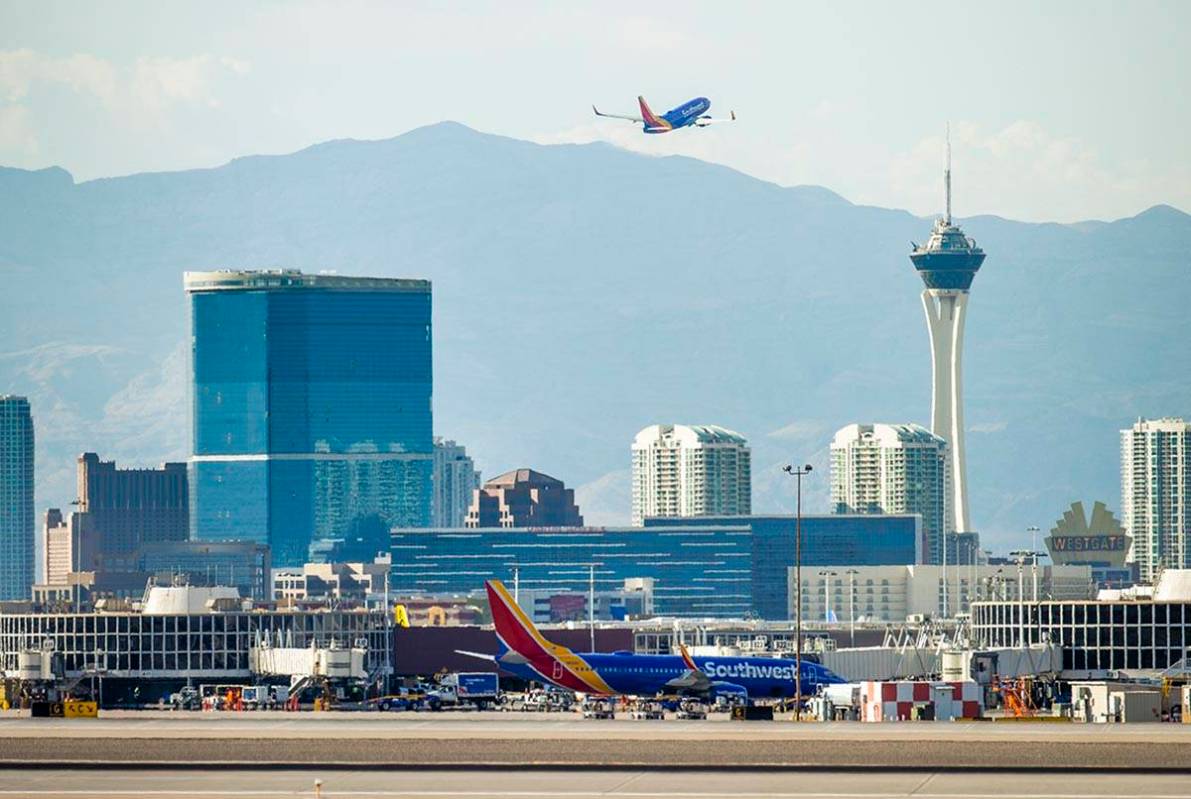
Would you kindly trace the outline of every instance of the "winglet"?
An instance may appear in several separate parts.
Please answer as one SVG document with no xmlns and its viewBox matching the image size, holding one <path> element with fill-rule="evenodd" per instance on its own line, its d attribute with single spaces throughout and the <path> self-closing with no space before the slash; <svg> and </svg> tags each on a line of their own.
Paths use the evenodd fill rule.
<svg viewBox="0 0 1191 799">
<path fill-rule="evenodd" d="M 685 665 L 690 671 L 699 672 L 700 670 L 689 654 L 684 644 L 679 643 L 679 647 L 680 653 Z"/>
<path fill-rule="evenodd" d="M 736 117 L 734 110 L 730 112 L 730 116 L 732 121 L 736 121 Z"/>
</svg>

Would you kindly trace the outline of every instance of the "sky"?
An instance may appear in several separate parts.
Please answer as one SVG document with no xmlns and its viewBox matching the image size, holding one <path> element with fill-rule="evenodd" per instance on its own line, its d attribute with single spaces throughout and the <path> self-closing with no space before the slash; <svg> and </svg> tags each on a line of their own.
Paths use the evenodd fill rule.
<svg viewBox="0 0 1191 799">
<path fill-rule="evenodd" d="M 856 202 L 931 214 L 940 210 L 945 125 L 952 131 L 956 215 L 994 214 L 1031 222 L 1123 218 L 1163 202 L 1191 212 L 1191 46 L 1191 2 L 1027 2 L 485 3 L 15 2 L 0 0 L 0 164 L 25 168 L 63 166 L 79 180 L 140 172 L 217 166 L 240 155 L 290 152 L 330 138 L 380 139 L 449 118 L 483 131 L 547 143 L 603 140 L 649 154 L 686 154 L 784 185 L 821 184 Z M 708 96 L 718 117 L 735 110 L 739 123 L 648 137 L 626 122 L 594 119 L 590 107 L 635 114 L 638 93 L 660 112 L 695 96 Z"/>
</svg>

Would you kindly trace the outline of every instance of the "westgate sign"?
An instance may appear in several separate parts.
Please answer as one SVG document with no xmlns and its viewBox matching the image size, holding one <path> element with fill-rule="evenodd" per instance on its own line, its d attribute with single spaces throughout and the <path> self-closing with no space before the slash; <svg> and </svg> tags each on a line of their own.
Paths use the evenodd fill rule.
<svg viewBox="0 0 1191 799">
<path fill-rule="evenodd" d="M 1053 536 L 1049 542 L 1052 550 L 1056 552 L 1121 552 L 1127 548 L 1125 535 L 1094 535 L 1092 536 Z"/>
</svg>

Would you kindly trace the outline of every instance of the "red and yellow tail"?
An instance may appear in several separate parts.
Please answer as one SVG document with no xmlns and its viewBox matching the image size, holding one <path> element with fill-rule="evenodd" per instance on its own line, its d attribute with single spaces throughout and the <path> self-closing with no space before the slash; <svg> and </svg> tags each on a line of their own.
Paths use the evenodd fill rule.
<svg viewBox="0 0 1191 799">
<path fill-rule="evenodd" d="M 671 128 L 670 123 L 654 114 L 643 96 L 639 96 L 638 99 L 642 117 L 647 128 L 659 128 L 666 129 Z"/>
<path fill-rule="evenodd" d="M 547 681 L 575 691 L 592 694 L 616 695 L 616 693 L 584 659 L 567 648 L 548 641 L 519 607 L 500 581 L 493 580 L 486 583 L 489 604 L 497 636 L 506 647 L 524 658 L 528 664 Z"/>
</svg>

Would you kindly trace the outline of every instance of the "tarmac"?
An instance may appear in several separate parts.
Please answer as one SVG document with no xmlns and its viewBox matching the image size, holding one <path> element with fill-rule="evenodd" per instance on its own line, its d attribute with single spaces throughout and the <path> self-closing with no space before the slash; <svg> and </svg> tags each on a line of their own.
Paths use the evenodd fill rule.
<svg viewBox="0 0 1191 799">
<path fill-rule="evenodd" d="M 704 721 L 583 720 L 572 714 L 450 713 L 230 713 L 106 711 L 97 719 L 35 719 L 0 714 L 0 765 L 38 771 L 136 767 L 166 771 L 201 767 L 270 769 L 305 768 L 345 771 L 448 768 L 456 772 L 516 766 L 520 769 L 590 771 L 616 769 L 685 772 L 692 768 L 725 770 L 837 770 L 1042 772 L 1056 770 L 1181 773 L 1191 795 L 1191 725 L 1161 724 L 1105 725 L 1034 722 L 914 722 L 871 724 L 855 723 L 735 722 L 721 716 Z"/>
<path fill-rule="evenodd" d="M 442 769 L 393 772 L 306 768 L 273 771 L 195 768 L 172 770 L 9 770 L 2 773 L 0 797 L 27 797 L 31 799 L 131 799 L 141 797 L 224 799 L 286 797 L 437 799 L 464 797 L 471 799 L 597 799 L 668 799 L 675 796 L 696 799 L 813 799 L 869 799 L 897 797 L 968 799 L 1111 797 L 1118 799 L 1191 799 L 1191 788 L 1184 774 L 1156 774 L 989 772 L 826 771 L 802 772 L 746 772 L 685 769 L 678 771 L 611 769 L 578 773 L 558 770 L 498 770 L 482 772 Z"/>
</svg>

